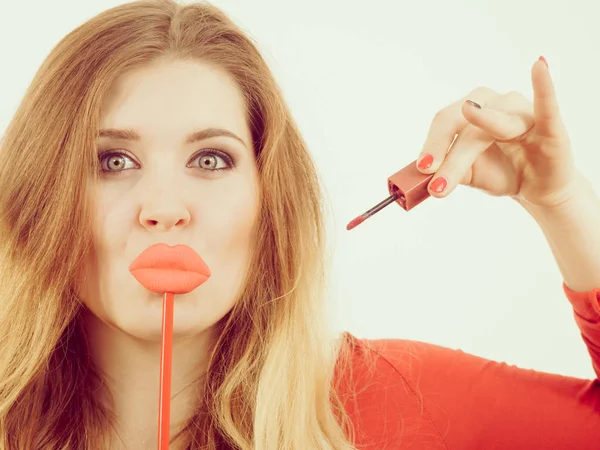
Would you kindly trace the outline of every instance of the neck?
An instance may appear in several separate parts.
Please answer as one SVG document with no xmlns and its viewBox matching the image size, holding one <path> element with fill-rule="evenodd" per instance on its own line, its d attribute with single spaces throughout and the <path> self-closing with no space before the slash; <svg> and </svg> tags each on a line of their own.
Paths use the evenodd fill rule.
<svg viewBox="0 0 600 450">
<path fill-rule="evenodd" d="M 160 342 L 151 342 L 138 339 L 104 323 L 89 311 L 85 311 L 84 316 L 86 335 L 93 360 L 105 382 L 110 393 L 106 403 L 116 419 L 117 448 L 121 445 L 128 449 L 148 449 L 157 447 L 159 394 Z M 171 436 L 180 430 L 190 418 L 197 408 L 200 397 L 201 381 L 200 377 L 206 367 L 213 337 L 210 329 L 197 335 L 183 338 L 174 337 L 172 350 L 173 364 L 171 384 Z"/>
</svg>

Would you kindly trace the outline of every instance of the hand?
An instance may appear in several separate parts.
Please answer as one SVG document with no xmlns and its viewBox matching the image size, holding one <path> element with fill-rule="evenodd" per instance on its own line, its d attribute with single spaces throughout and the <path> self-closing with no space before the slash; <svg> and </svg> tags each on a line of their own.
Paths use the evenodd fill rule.
<svg viewBox="0 0 600 450">
<path fill-rule="evenodd" d="M 428 187 L 432 196 L 444 197 L 451 193 L 459 183 L 477 188 L 495 196 L 509 196 L 535 207 L 550 208 L 561 205 L 573 196 L 578 175 L 573 163 L 568 134 L 561 118 L 552 80 L 545 60 L 541 57 L 534 64 L 531 71 L 534 96 L 533 104 L 518 92 L 500 94 L 488 88 L 478 88 L 465 97 L 438 112 L 433 120 L 423 149 L 418 160 L 418 169 L 427 175 L 436 172 Z"/>
</svg>

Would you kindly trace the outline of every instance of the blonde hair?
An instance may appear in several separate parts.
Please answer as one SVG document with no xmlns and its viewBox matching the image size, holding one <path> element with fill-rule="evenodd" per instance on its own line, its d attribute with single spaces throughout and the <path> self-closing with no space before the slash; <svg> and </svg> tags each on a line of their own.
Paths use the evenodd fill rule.
<svg viewBox="0 0 600 450">
<path fill-rule="evenodd" d="M 217 449 L 230 448 L 265 450 L 299 449 L 352 450 L 353 431 L 335 380 L 351 368 L 352 340 L 347 333 L 336 343 L 324 308 L 326 247 L 320 189 L 315 166 L 268 67 L 252 42 L 223 12 L 208 4 L 179 5 L 169 0 L 150 0 L 126 4 L 101 13 L 70 33 L 54 49 L 38 71 L 7 131 L 0 150 L 4 163 L 0 167 L 0 448 L 25 450 L 101 448 L 115 419 L 97 399 L 103 383 L 89 358 L 80 316 L 81 307 L 74 285 L 85 256 L 93 247 L 86 185 L 97 161 L 94 143 L 98 132 L 102 100 L 116 79 L 127 70 L 164 57 L 193 59 L 222 67 L 237 81 L 244 95 L 260 173 L 262 205 L 256 231 L 256 247 L 242 294 L 232 310 L 217 324 L 218 338 L 209 361 L 202 398 L 198 398 L 198 410 L 178 437 L 187 449 Z"/>
</svg>

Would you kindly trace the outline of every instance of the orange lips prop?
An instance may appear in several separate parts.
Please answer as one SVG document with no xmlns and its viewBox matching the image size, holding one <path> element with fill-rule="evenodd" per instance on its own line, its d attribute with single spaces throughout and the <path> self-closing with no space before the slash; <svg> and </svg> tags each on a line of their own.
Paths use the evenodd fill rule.
<svg viewBox="0 0 600 450">
<path fill-rule="evenodd" d="M 148 290 L 155 293 L 163 294 L 162 329 L 160 371 L 158 431 L 158 450 L 168 450 L 170 443 L 170 403 L 171 383 L 174 294 L 183 294 L 188 293 L 206 281 L 211 275 L 208 267 L 201 257 L 189 247 L 182 245 L 171 247 L 165 244 L 156 244 L 149 247 L 136 258 L 129 268 L 133 276 Z"/>
<path fill-rule="evenodd" d="M 182 245 L 171 247 L 165 244 L 156 244 L 143 251 L 130 266 L 129 269 L 132 274 L 144 287 L 152 292 L 163 294 L 167 292 L 175 294 L 182 294 L 190 292 L 208 279 L 211 274 L 209 268 L 199 255 L 188 246 Z"/>
</svg>

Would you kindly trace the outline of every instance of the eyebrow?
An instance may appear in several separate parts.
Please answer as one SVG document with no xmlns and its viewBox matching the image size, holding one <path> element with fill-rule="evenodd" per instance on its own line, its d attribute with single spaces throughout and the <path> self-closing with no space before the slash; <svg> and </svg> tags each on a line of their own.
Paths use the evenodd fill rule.
<svg viewBox="0 0 600 450">
<path fill-rule="evenodd" d="M 246 143 L 238 136 L 234 133 L 225 129 L 215 128 L 209 128 L 194 132 L 187 136 L 185 140 L 186 144 L 190 144 L 214 137 L 218 137 L 222 136 L 232 138 L 246 146 Z M 140 136 L 134 129 L 103 129 L 99 131 L 98 138 L 110 138 L 118 140 L 122 140 L 137 141 L 142 140 Z"/>
</svg>

